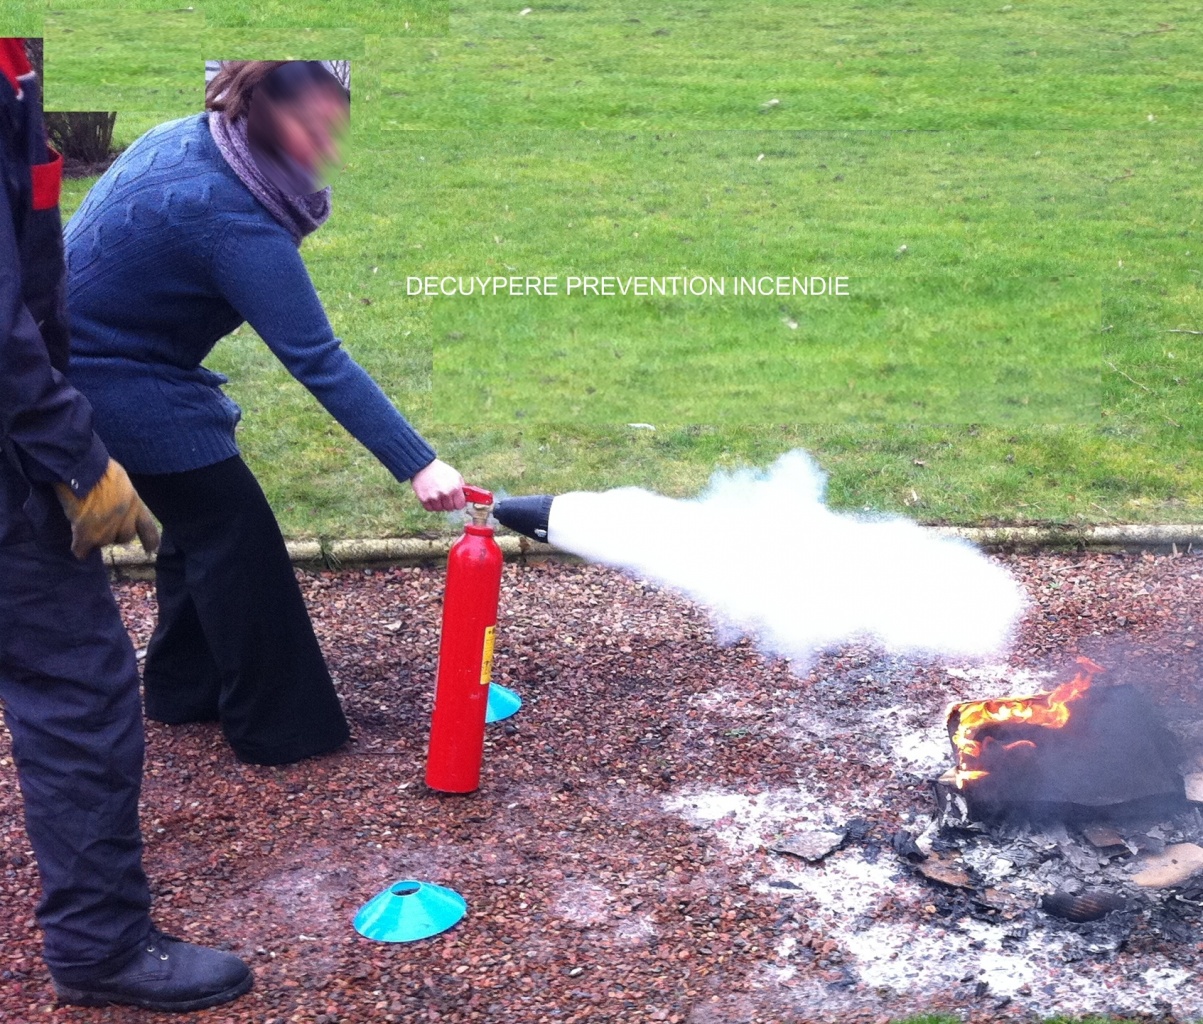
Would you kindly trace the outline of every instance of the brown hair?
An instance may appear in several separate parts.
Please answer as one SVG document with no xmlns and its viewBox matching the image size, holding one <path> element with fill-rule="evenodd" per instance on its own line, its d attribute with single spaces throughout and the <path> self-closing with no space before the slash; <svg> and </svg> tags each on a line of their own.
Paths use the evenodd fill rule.
<svg viewBox="0 0 1203 1024">
<path fill-rule="evenodd" d="M 205 109 L 225 112 L 231 122 L 248 114 L 251 97 L 255 89 L 273 70 L 289 62 L 285 61 L 223 61 L 221 68 L 206 87 Z"/>
</svg>

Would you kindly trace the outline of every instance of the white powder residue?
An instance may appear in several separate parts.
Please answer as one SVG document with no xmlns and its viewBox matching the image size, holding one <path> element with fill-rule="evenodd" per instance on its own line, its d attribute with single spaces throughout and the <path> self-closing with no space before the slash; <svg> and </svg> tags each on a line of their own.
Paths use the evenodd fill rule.
<svg viewBox="0 0 1203 1024">
<path fill-rule="evenodd" d="M 622 919 L 615 928 L 615 937 L 620 941 L 629 945 L 640 945 L 645 943 L 656 936 L 657 930 L 653 920 L 645 914 L 635 914 Z"/>
<path fill-rule="evenodd" d="M 946 728 L 941 724 L 925 730 L 904 733 L 898 737 L 892 749 L 894 764 L 916 774 L 939 774 L 943 768 L 953 766 L 952 750 Z"/>
<path fill-rule="evenodd" d="M 810 922 L 824 922 L 824 930 L 841 932 L 846 926 L 846 919 L 867 912 L 893 887 L 900 868 L 896 861 L 886 858 L 873 862 L 866 861 L 859 850 L 840 850 L 829 855 L 819 863 L 809 864 L 796 858 L 782 856 L 776 865 L 773 878 L 757 888 L 780 895 L 783 889 L 772 884 L 776 881 L 786 881 L 796 888 L 792 891 L 805 893 L 812 898 L 813 906 L 806 916 Z"/>
<path fill-rule="evenodd" d="M 696 789 L 665 797 L 663 804 L 665 809 L 693 823 L 714 825 L 717 837 L 732 848 L 739 850 L 753 850 L 783 834 L 796 824 L 818 816 L 820 803 L 800 790 L 778 790 L 757 794 L 744 794 L 722 789 Z"/>
<path fill-rule="evenodd" d="M 1001 664 L 986 664 L 974 666 L 947 668 L 944 673 L 952 679 L 970 685 L 957 687 L 957 700 L 968 700 L 994 697 L 1002 693 L 1020 696 L 1044 692 L 1052 688 L 1050 682 L 1056 674 L 1049 670 L 1036 670 Z"/>
<path fill-rule="evenodd" d="M 601 886 L 591 883 L 578 881 L 567 884 L 557 899 L 553 909 L 557 915 L 576 924 L 588 926 L 604 924 L 611 919 L 613 898 L 610 892 Z"/>
</svg>

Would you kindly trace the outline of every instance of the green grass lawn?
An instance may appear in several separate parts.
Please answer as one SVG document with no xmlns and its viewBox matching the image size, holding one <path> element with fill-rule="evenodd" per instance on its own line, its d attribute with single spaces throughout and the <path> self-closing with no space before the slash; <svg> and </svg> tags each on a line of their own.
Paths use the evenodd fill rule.
<svg viewBox="0 0 1203 1024">
<path fill-rule="evenodd" d="M 406 207 L 415 237 L 433 254 L 426 271 L 440 275 L 505 274 L 572 275 L 694 275 L 719 280 L 730 294 L 676 297 L 438 298 L 431 302 L 436 345 L 435 405 L 449 422 L 567 419 L 602 424 L 629 422 L 894 422 L 1032 424 L 1096 421 L 1100 403 L 1099 269 L 1113 243 L 1105 181 L 1114 167 L 1132 162 L 1133 139 L 1104 133 L 962 132 L 516 132 L 407 135 L 399 149 L 413 165 L 419 152 L 426 162 Z M 848 278 L 848 296 L 735 296 L 736 279 L 778 274 Z M 457 197 L 472 197 L 467 210 L 450 220 Z"/>
<path fill-rule="evenodd" d="M 392 33 L 370 41 L 368 54 L 380 67 L 385 124 L 406 128 L 503 127 L 724 129 L 1088 129 L 1137 127 L 1154 114 L 1155 123 L 1191 129 L 1199 125 L 1203 72 L 1196 59 L 1203 46 L 1203 21 L 1196 5 L 1186 0 L 1133 4 L 1117 0 L 1038 0 L 970 5 L 944 0 L 859 0 L 855 3 L 699 0 L 638 6 L 585 0 L 544 4 L 478 0 L 452 4 L 447 39 L 422 41 Z"/>
<path fill-rule="evenodd" d="M 1195 4 L 1021 1 L 978 10 L 930 0 L 839 5 L 672 3 L 639 10 L 606 3 L 509 4 L 325 4 L 139 3 L 155 12 L 119 15 L 102 37 L 100 3 L 0 4 L 0 18 L 45 31 L 48 105 L 61 109 L 116 108 L 122 145 L 155 123 L 199 109 L 204 58 L 336 56 L 353 60 L 353 126 L 331 220 L 302 249 L 339 336 L 446 457 L 476 482 L 512 493 L 641 484 L 681 496 L 697 490 L 715 467 L 767 463 L 789 447 L 807 446 L 828 470 L 833 504 L 895 510 L 933 523 L 1203 521 L 1201 336 L 1170 331 L 1203 329 L 1198 125 L 1203 96 L 1201 18 Z M 445 532 L 286 374 L 246 328 L 221 343 L 211 361 L 246 412 L 240 440 L 291 536 Z M 847 297 L 411 297 L 405 285 L 411 275 L 660 275 L 844 275 Z M 89 183 L 73 182 L 63 205 L 73 210 Z"/>
<path fill-rule="evenodd" d="M 387 3 L 373 4 L 343 0 L 258 0 L 254 3 L 198 0 L 139 0 L 125 5 L 93 0 L 0 0 L 0 24 L 6 32 L 28 36 L 53 33 L 44 20 L 66 15 L 70 18 L 102 12 L 121 21 L 129 14 L 194 15 L 213 30 L 231 29 L 277 37 L 290 47 L 296 46 L 297 30 L 339 30 L 395 36 L 406 34 L 438 36 L 447 33 L 449 10 L 446 0 L 391 0 Z M 329 52 L 319 59 L 336 59 Z M 156 37 L 155 44 L 164 42 Z"/>
</svg>

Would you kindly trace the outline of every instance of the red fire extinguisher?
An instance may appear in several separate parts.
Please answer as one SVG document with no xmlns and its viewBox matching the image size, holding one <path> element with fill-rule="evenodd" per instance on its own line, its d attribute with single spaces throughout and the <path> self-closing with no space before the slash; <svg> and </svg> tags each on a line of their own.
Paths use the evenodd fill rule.
<svg viewBox="0 0 1203 1024">
<path fill-rule="evenodd" d="M 449 793 L 467 793 L 478 789 L 479 783 L 503 559 L 488 521 L 494 495 L 480 488 L 466 486 L 462 489 L 473 510 L 463 535 L 450 549 L 447 563 L 440 649 L 425 782 L 431 789 Z"/>
</svg>

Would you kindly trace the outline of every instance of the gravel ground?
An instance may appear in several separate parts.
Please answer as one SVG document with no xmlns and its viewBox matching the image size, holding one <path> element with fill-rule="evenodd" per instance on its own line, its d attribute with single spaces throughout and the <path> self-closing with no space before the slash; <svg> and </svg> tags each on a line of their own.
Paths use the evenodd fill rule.
<svg viewBox="0 0 1203 1024">
<path fill-rule="evenodd" d="M 513 1021 L 878 1021 L 916 1012 L 951 1012 L 975 1022 L 1122 1008 L 1125 989 L 1152 1012 L 1160 991 L 1196 965 L 1203 943 L 1168 943 L 1146 934 L 1121 952 L 1074 966 L 1064 985 L 1026 982 L 1006 999 L 982 992 L 981 972 L 925 973 L 906 957 L 911 947 L 932 963 L 992 946 L 938 912 L 931 891 L 890 849 L 889 836 L 933 809 L 926 781 L 952 760 L 937 742 L 949 700 L 999 694 L 991 679 L 1061 678 L 1079 652 L 1107 665 L 1113 678 L 1139 684 L 1175 719 L 1203 719 L 1197 643 L 1203 630 L 1203 560 L 1193 555 L 1000 555 L 1034 600 L 1008 664 L 987 669 L 908 662 L 855 646 L 831 653 L 805 673 L 764 658 L 747 642 L 720 646 L 703 612 L 661 589 L 600 568 L 550 563 L 506 566 L 493 678 L 524 696 L 518 717 L 489 727 L 481 791 L 469 797 L 436 796 L 424 788 L 424 746 L 432 698 L 443 574 L 439 569 L 396 568 L 300 574 L 305 594 L 356 736 L 346 751 L 282 769 L 238 765 L 214 725 L 149 726 L 143 821 L 158 922 L 171 934 L 232 949 L 253 963 L 257 987 L 230 1007 L 162 1019 L 214 1022 Z M 0 917 L 0 1022 L 157 1020 L 124 1009 L 55 1008 L 31 911 L 38 891 L 5 734 L 0 750 L 0 884 L 7 913 Z M 406 876 L 452 886 L 469 901 L 469 917 L 446 934 L 416 944 L 382 945 L 357 936 L 349 922 L 359 906 L 386 885 Z M 843 824 L 859 817 L 855 842 L 815 868 L 768 851 L 773 840 L 798 829 Z M 155 611 L 151 584 L 124 581 L 115 588 L 137 647 L 148 640 Z"/>
</svg>

